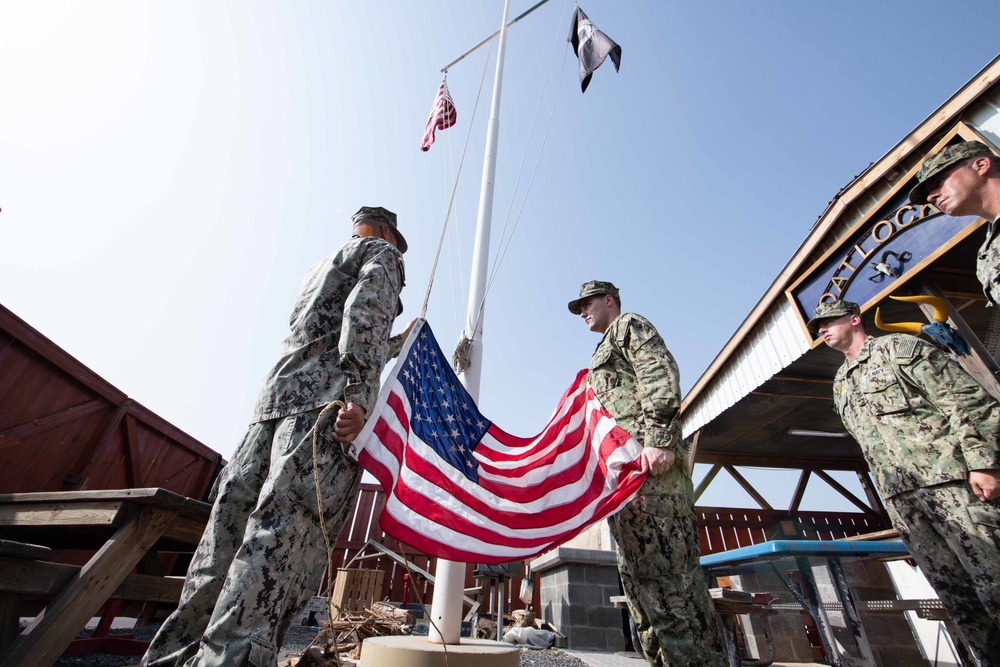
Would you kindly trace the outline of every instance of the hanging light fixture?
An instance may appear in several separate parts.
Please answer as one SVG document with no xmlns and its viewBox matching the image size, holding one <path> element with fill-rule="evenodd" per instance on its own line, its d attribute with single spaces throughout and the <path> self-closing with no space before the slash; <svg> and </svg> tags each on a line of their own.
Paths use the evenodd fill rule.
<svg viewBox="0 0 1000 667">
<path fill-rule="evenodd" d="M 795 436 L 816 437 L 841 438 L 848 437 L 849 434 L 845 432 L 836 432 L 817 430 L 806 429 L 802 428 L 793 427 L 786 430 L 787 434 Z"/>
</svg>

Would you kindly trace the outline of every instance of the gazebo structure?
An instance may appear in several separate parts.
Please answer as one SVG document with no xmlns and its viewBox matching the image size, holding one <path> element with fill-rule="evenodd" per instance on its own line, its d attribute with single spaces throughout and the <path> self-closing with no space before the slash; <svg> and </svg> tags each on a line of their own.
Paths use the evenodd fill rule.
<svg viewBox="0 0 1000 667">
<path fill-rule="evenodd" d="M 805 324 L 819 302 L 841 298 L 859 303 L 869 333 L 880 333 L 873 323 L 876 307 L 885 321 L 932 321 L 932 308 L 893 300 L 889 296 L 928 295 L 942 297 L 948 305 L 948 320 L 972 348 L 958 360 L 992 395 L 1000 397 L 997 375 L 1000 346 L 1000 314 L 988 307 L 975 274 L 977 251 L 983 242 L 987 221 L 976 217 L 952 218 L 931 205 L 911 206 L 907 197 L 922 160 L 950 143 L 977 138 L 1000 154 L 1000 57 L 996 58 L 892 149 L 835 194 L 803 242 L 683 401 L 684 434 L 695 442 L 697 462 L 713 466 L 698 488 L 702 493 L 724 469 L 761 505 L 750 514 L 701 507 L 703 553 L 726 551 L 765 539 L 861 535 L 891 528 L 856 441 L 847 435 L 832 403 L 832 380 L 844 357 L 807 333 Z M 775 508 L 739 472 L 740 465 L 798 471 L 798 482 L 787 507 Z M 856 506 L 859 513 L 823 516 L 798 511 L 809 482 L 821 478 Z M 910 597 L 925 584 L 913 568 L 899 563 L 888 568 L 897 597 Z M 927 660 L 941 627 L 922 627 L 911 618 L 911 627 Z M 852 494 L 829 473 L 842 470 L 857 472 L 864 497 Z M 877 664 L 884 664 L 877 650 L 867 656 Z"/>
</svg>

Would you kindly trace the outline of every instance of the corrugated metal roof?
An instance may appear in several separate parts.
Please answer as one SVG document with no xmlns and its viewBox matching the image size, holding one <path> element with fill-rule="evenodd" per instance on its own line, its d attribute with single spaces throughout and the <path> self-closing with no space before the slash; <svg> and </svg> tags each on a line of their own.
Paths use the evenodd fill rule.
<svg viewBox="0 0 1000 667">
<path fill-rule="evenodd" d="M 970 109 L 967 115 L 967 122 L 971 125 L 985 138 L 1000 147 L 1000 91 L 995 91 L 994 94 L 986 96 Z"/>
<path fill-rule="evenodd" d="M 731 356 L 731 360 L 715 378 L 711 389 L 690 413 L 685 413 L 683 430 L 685 438 L 706 424 L 810 349 L 810 343 L 791 304 L 787 301 L 783 301 L 765 315 L 741 349 Z"/>
</svg>

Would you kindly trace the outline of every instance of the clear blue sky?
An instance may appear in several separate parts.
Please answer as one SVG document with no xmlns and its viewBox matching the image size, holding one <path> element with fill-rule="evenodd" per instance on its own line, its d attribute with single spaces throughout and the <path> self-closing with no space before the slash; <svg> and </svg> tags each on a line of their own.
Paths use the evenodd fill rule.
<svg viewBox="0 0 1000 667">
<path fill-rule="evenodd" d="M 332 2 L 20 3 L 7 0 L 0 10 L 0 302 L 133 398 L 228 457 L 245 428 L 260 381 L 275 358 L 299 282 L 308 267 L 349 238 L 351 214 L 362 204 L 394 209 L 410 244 L 401 326 L 421 308 L 459 157 L 472 129 L 456 207 L 427 315 L 444 349 L 452 350 L 464 319 L 493 70 L 485 47 L 453 68 L 448 79 L 460 119 L 427 154 L 418 150 L 422 129 L 444 66 L 496 28 L 501 3 L 464 0 Z M 585 279 L 608 279 L 620 286 L 625 306 L 656 323 L 680 363 L 684 391 L 690 388 L 741 323 L 837 191 L 902 138 L 996 55 L 1000 4 L 994 0 L 944 3 L 920 0 L 868 2 L 592 0 L 581 8 L 624 49 L 620 74 L 607 62 L 581 95 L 576 61 L 565 42 L 572 3 L 552 0 L 510 31 L 504 84 L 492 247 L 510 240 L 487 299 L 481 408 L 502 427 L 521 436 L 536 433 L 599 339 L 565 308 Z M 532 186 L 512 237 L 511 231 L 551 113 L 552 119 Z M 537 108 L 538 116 L 520 188 L 514 186 Z M 534 2 L 512 2 L 512 17 Z M 475 119 L 472 114 L 485 68 L 486 75 Z"/>
</svg>

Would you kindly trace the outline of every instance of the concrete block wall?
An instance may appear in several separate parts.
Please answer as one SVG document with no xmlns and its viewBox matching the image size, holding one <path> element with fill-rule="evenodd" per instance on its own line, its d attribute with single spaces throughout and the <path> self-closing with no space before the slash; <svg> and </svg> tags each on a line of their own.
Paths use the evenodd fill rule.
<svg viewBox="0 0 1000 667">
<path fill-rule="evenodd" d="M 816 658 L 808 640 L 803 622 L 799 613 L 780 613 L 767 617 L 775 650 L 775 660 L 781 662 L 813 662 Z M 752 592 L 769 592 L 783 603 L 796 604 L 796 600 L 775 575 L 768 573 L 755 573 L 731 577 L 731 582 L 734 589 Z M 766 655 L 766 646 L 763 633 L 764 620 L 760 617 L 749 617 L 745 616 L 741 618 L 747 642 L 752 641 L 756 647 L 758 656 Z"/>
<path fill-rule="evenodd" d="M 532 571 L 539 573 L 541 607 L 539 616 L 566 637 L 566 648 L 582 650 L 619 651 L 625 647 L 622 610 L 614 607 L 609 598 L 620 594 L 617 566 L 614 552 L 560 547 L 531 562 Z"/>
<path fill-rule="evenodd" d="M 862 612 L 860 619 L 877 667 L 909 667 L 926 664 L 905 616 L 900 612 L 888 613 Z M 808 642 L 801 614 L 797 612 L 782 612 L 768 617 L 777 661 L 798 662 L 819 661 Z M 855 601 L 896 600 L 896 595 L 884 564 L 878 561 L 844 561 L 844 567 Z M 731 577 L 733 588 L 753 592 L 770 592 L 784 603 L 797 604 L 794 598 L 776 576 L 764 572 Z M 815 561 L 813 573 L 821 600 L 825 604 L 839 602 L 829 571 L 821 561 Z M 842 612 L 827 608 L 827 613 L 837 639 L 845 647 L 854 643 Z M 755 643 L 759 651 L 765 650 L 761 617 L 745 617 L 741 619 L 749 642 Z"/>
</svg>

